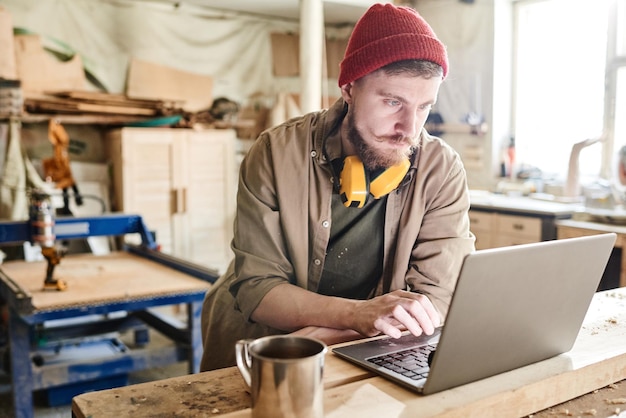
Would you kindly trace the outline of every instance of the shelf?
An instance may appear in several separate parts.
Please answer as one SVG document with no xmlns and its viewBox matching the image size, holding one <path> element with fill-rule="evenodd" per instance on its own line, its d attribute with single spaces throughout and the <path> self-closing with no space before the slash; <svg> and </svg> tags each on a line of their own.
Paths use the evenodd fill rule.
<svg viewBox="0 0 626 418">
<path fill-rule="evenodd" d="M 4 122 L 13 119 L 17 119 L 23 123 L 46 123 L 53 118 L 63 124 L 86 125 L 125 125 L 131 123 L 143 122 L 155 119 L 155 117 L 147 117 L 120 115 L 87 115 L 65 114 L 23 114 L 19 116 L 0 116 L 0 122 Z"/>
</svg>

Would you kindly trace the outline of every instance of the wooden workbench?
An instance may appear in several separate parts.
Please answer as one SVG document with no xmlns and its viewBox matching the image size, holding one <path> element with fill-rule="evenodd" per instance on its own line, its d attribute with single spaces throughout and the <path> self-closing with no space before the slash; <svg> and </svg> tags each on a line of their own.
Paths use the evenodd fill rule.
<svg viewBox="0 0 626 418">
<path fill-rule="evenodd" d="M 10 279 L 20 292 L 30 298 L 30 304 L 23 307 L 29 313 L 84 306 L 162 296 L 175 293 L 206 292 L 209 287 L 208 283 L 148 259 L 126 252 L 121 251 L 99 256 L 91 254 L 78 254 L 64 257 L 54 272 L 54 277 L 67 283 L 68 287 L 65 291 L 56 291 L 42 290 L 47 266 L 45 261 L 27 262 L 21 260 L 6 262 L 0 266 L 0 270 L 4 275 L 3 280 Z"/>
<path fill-rule="evenodd" d="M 536 413 L 582 395 L 590 393 L 626 378 L 626 288 L 596 293 L 573 349 L 569 352 L 535 364 L 435 394 L 426 396 L 417 395 L 389 381 L 371 374 L 336 357 L 329 351 L 324 371 L 325 393 L 325 414 L 327 418 L 362 417 L 522 417 L 533 413 L 536 418 L 553 416 L 555 410 Z M 250 417 L 250 397 L 236 367 L 190 375 L 80 395 L 73 399 L 72 412 L 77 418 L 96 417 L 135 417 L 172 416 L 199 417 L 215 416 L 236 417 Z M 619 406 L 603 398 L 593 405 L 595 417 L 610 416 Z M 567 406 L 574 416 L 592 414 L 591 409 L 583 397 Z M 620 386 L 616 385 L 606 390 L 612 390 Z"/>
</svg>

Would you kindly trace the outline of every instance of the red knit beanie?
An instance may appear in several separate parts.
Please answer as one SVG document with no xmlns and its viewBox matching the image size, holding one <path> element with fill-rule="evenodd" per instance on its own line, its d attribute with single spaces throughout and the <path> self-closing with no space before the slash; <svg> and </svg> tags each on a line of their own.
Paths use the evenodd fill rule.
<svg viewBox="0 0 626 418">
<path fill-rule="evenodd" d="M 340 72 L 338 82 L 340 87 L 358 79 L 384 66 L 397 61 L 410 59 L 427 60 L 440 65 L 443 69 L 443 77 L 447 76 L 448 66 L 446 48 L 437 38 L 434 32 L 427 22 L 412 8 L 390 4 L 375 4 L 369 8 L 356 24 L 350 37 L 344 57 L 340 65 Z"/>
</svg>

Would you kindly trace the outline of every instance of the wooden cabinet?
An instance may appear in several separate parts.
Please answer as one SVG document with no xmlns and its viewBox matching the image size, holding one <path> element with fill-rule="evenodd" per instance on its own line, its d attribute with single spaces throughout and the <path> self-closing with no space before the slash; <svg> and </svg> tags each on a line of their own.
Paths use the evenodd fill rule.
<svg viewBox="0 0 626 418">
<path fill-rule="evenodd" d="M 113 206 L 116 211 L 141 214 L 149 229 L 156 233 L 156 240 L 163 252 L 221 271 L 225 269 L 231 257 L 230 245 L 235 208 L 236 173 L 235 160 L 236 135 L 234 130 L 211 130 L 197 131 L 186 129 L 154 128 L 122 128 L 108 132 L 105 141 L 113 172 Z"/>
<path fill-rule="evenodd" d="M 491 248 L 494 246 L 492 236 L 495 229 L 494 220 L 495 222 L 495 217 L 493 213 L 472 210 L 469 212 L 470 224 L 470 228 L 476 237 L 475 245 L 476 249 L 482 249 Z"/>
<path fill-rule="evenodd" d="M 526 215 L 502 214 L 504 213 L 470 210 L 470 227 L 472 231 L 476 236 L 476 248 L 481 249 L 523 244 L 528 243 L 537 242 L 548 239 L 555 239 L 548 232 L 544 237 L 545 225 L 546 220 L 542 218 Z"/>
<path fill-rule="evenodd" d="M 536 217 L 499 214 L 494 214 L 496 222 L 495 236 L 493 238 L 493 243 L 495 247 L 499 247 L 529 243 L 542 241 L 542 232 L 541 219 Z"/>
<path fill-rule="evenodd" d="M 556 222 L 557 234 L 557 239 L 566 239 L 608 233 L 615 233 L 617 234 L 613 252 L 610 258 L 599 286 L 599 290 L 611 289 L 617 287 L 626 287 L 626 226 L 613 224 L 595 222 L 586 215 L 577 216 L 582 219 L 574 219 L 560 220 Z"/>
</svg>

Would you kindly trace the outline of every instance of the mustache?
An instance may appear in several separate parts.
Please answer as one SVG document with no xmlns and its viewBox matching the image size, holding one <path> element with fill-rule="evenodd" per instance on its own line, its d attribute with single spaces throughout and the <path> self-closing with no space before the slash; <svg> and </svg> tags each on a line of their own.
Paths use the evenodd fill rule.
<svg viewBox="0 0 626 418">
<path fill-rule="evenodd" d="M 374 141 L 380 143 L 387 142 L 404 143 L 410 146 L 415 146 L 416 144 L 416 138 L 409 137 L 398 135 L 394 135 L 396 136 L 378 136 L 374 138 Z"/>
</svg>

